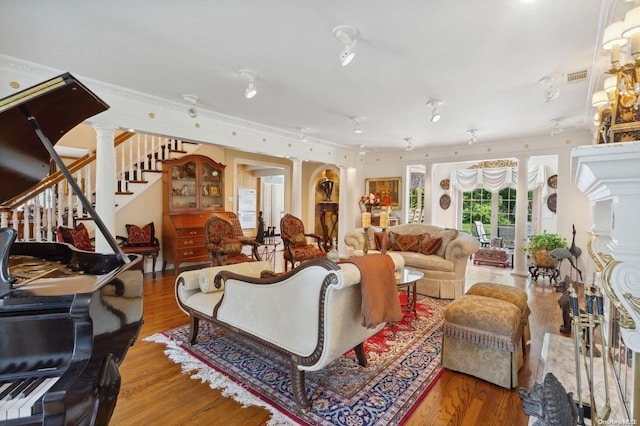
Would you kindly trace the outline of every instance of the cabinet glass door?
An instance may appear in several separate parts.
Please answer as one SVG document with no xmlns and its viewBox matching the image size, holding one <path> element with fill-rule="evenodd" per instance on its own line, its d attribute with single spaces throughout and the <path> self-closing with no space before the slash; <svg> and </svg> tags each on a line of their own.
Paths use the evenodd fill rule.
<svg viewBox="0 0 640 426">
<path fill-rule="evenodd" d="M 197 206 L 196 191 L 196 164 L 194 160 L 181 165 L 172 167 L 171 196 L 172 209 L 183 209 L 196 208 Z"/>
<path fill-rule="evenodd" d="M 201 183 L 202 199 L 202 208 L 222 207 L 223 203 L 222 188 L 222 182 L 220 172 L 211 165 L 203 161 L 202 168 L 202 179 Z"/>
</svg>

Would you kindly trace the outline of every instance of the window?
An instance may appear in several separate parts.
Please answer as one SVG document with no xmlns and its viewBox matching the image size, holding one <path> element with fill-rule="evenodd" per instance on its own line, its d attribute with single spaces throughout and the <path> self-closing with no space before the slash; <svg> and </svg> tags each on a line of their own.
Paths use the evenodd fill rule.
<svg viewBox="0 0 640 426">
<path fill-rule="evenodd" d="M 489 232 L 491 222 L 492 210 L 492 192 L 481 188 L 472 191 L 463 193 L 462 218 L 462 230 L 475 235 L 475 230 L 474 221 L 480 221 L 486 225 L 485 230 Z M 496 194 L 498 198 L 497 203 L 497 236 L 503 238 L 506 247 L 514 247 L 515 229 L 516 189 L 511 188 L 504 188 Z M 527 223 L 531 223 L 532 219 L 532 205 L 533 191 L 528 191 L 527 216 Z"/>
</svg>

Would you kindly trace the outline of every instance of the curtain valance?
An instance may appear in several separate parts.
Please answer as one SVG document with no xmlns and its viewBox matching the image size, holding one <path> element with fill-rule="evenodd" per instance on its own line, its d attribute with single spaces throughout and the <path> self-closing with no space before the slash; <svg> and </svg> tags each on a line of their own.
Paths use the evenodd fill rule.
<svg viewBox="0 0 640 426">
<path fill-rule="evenodd" d="M 507 187 L 513 188 L 517 188 L 517 167 L 507 167 L 503 168 L 494 168 L 462 169 L 452 171 L 451 176 L 451 186 L 465 192 L 473 191 L 478 188 L 483 188 L 492 192 L 496 192 Z M 528 180 L 527 184 L 528 190 L 533 190 L 541 186 L 546 194 L 546 170 L 545 166 L 536 166 L 528 170 Z"/>
</svg>

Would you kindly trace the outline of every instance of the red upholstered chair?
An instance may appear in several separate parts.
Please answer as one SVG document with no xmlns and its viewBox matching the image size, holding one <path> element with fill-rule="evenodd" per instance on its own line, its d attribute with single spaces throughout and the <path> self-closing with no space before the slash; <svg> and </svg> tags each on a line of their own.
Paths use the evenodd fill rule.
<svg viewBox="0 0 640 426">
<path fill-rule="evenodd" d="M 316 258 L 326 257 L 326 254 L 322 247 L 323 238 L 316 234 L 305 233 L 303 222 L 298 218 L 290 214 L 286 214 L 281 220 L 280 225 L 281 238 L 284 245 L 284 250 L 283 254 L 285 262 L 285 271 L 287 271 L 290 262 L 292 270 L 296 263 Z M 309 243 L 307 238 L 311 238 L 315 240 L 315 244 Z"/>
<path fill-rule="evenodd" d="M 123 252 L 126 253 L 138 254 L 144 257 L 150 257 L 152 260 L 152 275 L 154 279 L 156 276 L 155 267 L 160 248 L 159 240 L 155 236 L 155 227 L 153 221 L 141 227 L 130 224 L 125 225 L 127 232 L 127 238 L 119 237 L 115 238 L 123 242 L 120 245 Z"/>
<path fill-rule="evenodd" d="M 232 224 L 234 231 L 234 236 L 239 239 L 243 246 L 248 246 L 251 248 L 252 256 L 257 260 L 261 260 L 258 251 L 259 246 L 260 248 L 260 243 L 256 242 L 255 239 L 256 238 L 245 236 L 239 219 L 236 213 L 230 211 L 226 211 L 222 213 L 216 213 L 216 216 L 220 217 L 226 220 Z"/>
<path fill-rule="evenodd" d="M 252 252 L 255 257 L 249 256 L 242 252 L 242 242 L 236 237 L 233 225 L 229 221 L 213 215 L 205 224 L 205 245 L 209 252 L 212 266 L 216 266 L 227 265 L 245 262 L 252 262 L 257 260 L 261 260 L 257 252 Z"/>
</svg>

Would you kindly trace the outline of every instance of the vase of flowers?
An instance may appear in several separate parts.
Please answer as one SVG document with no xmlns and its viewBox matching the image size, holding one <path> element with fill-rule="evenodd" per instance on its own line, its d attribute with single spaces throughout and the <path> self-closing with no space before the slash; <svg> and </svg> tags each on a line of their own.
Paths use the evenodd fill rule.
<svg viewBox="0 0 640 426">
<path fill-rule="evenodd" d="M 375 194 L 371 193 L 367 195 L 361 195 L 359 199 L 360 205 L 364 207 L 367 212 L 371 212 L 373 206 L 377 206 L 380 205 L 380 198 Z"/>
</svg>

